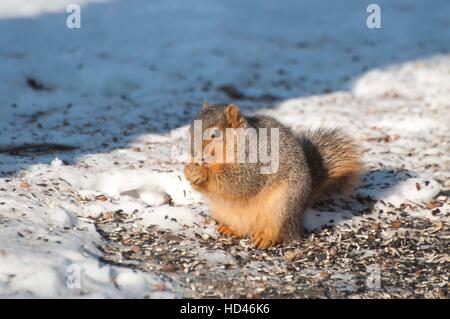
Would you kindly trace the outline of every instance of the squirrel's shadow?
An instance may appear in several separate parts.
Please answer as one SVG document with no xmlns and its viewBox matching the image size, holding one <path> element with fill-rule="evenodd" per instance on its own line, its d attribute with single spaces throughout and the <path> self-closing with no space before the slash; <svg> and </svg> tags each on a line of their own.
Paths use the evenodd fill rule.
<svg viewBox="0 0 450 319">
<path fill-rule="evenodd" d="M 319 231 L 324 228 L 333 227 L 343 222 L 350 220 L 355 217 L 373 213 L 375 204 L 386 194 L 389 194 L 392 189 L 398 184 L 409 179 L 417 176 L 417 173 L 404 169 L 388 167 L 365 171 L 362 175 L 360 185 L 354 192 L 347 201 L 340 196 L 336 195 L 321 199 L 305 212 L 303 225 L 306 232 L 314 232 Z"/>
</svg>

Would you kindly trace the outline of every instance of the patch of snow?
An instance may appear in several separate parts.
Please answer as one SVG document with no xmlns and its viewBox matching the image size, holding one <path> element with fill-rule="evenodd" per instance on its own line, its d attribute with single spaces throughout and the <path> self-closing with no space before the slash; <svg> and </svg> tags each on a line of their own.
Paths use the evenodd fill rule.
<svg viewBox="0 0 450 319">
<path fill-rule="evenodd" d="M 439 194 L 441 187 L 437 181 L 431 179 L 411 178 L 404 181 L 401 181 L 397 184 L 387 189 L 381 189 L 377 188 L 370 190 L 360 190 L 361 194 L 372 198 L 379 201 L 383 201 L 398 206 L 404 203 L 428 203 Z"/>
<path fill-rule="evenodd" d="M 138 216 L 142 219 L 139 223 L 145 226 L 152 225 L 157 225 L 163 229 L 178 230 L 184 229 L 188 227 L 193 227 L 194 223 L 201 224 L 202 218 L 191 209 L 183 207 L 174 207 L 167 205 L 158 207 L 157 209 L 150 209 L 145 211 Z"/>
<path fill-rule="evenodd" d="M 312 209 L 307 209 L 304 214 L 304 218 L 303 225 L 308 231 L 315 231 L 320 229 L 325 226 L 332 226 L 337 225 L 346 221 L 354 217 L 351 211 L 320 211 Z"/>
<path fill-rule="evenodd" d="M 0 18 L 34 17 L 46 13 L 51 13 L 56 12 L 65 11 L 68 5 L 73 4 L 77 4 L 83 6 L 89 3 L 102 2 L 111 1 L 109 0 L 32 0 L 34 1 L 26 0 L 4 0 L 0 2 Z"/>
<path fill-rule="evenodd" d="M 57 157 L 53 160 L 52 159 L 51 166 L 56 167 L 61 167 L 63 165 L 63 161 L 61 160 Z"/>
<path fill-rule="evenodd" d="M 199 259 L 204 260 L 206 260 L 209 264 L 216 265 L 225 265 L 236 264 L 236 261 L 234 257 L 230 254 L 226 252 L 222 251 L 213 251 L 201 250 L 198 255 Z"/>
</svg>

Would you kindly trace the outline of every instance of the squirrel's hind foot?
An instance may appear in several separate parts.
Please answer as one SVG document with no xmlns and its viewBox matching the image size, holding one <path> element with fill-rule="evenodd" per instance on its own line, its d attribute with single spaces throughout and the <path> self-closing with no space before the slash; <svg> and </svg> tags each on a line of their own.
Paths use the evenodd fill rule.
<svg viewBox="0 0 450 319">
<path fill-rule="evenodd" d="M 262 236 L 253 236 L 252 239 L 253 244 L 255 248 L 262 249 L 266 249 L 268 248 L 276 245 L 276 241 L 269 239 L 265 238 Z"/>
<path fill-rule="evenodd" d="M 218 232 L 226 236 L 233 237 L 233 236 L 237 237 L 237 234 L 226 225 L 222 223 L 219 223 L 218 228 L 217 227 Z"/>
</svg>

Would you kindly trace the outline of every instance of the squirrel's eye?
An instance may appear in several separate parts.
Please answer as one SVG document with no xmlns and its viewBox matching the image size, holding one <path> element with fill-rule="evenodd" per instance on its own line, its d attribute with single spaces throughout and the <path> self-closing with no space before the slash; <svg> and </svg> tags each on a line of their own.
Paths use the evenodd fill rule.
<svg viewBox="0 0 450 319">
<path fill-rule="evenodd" d="M 222 133 L 220 129 L 216 128 L 215 128 L 212 133 L 211 137 L 214 138 L 220 138 Z"/>
</svg>

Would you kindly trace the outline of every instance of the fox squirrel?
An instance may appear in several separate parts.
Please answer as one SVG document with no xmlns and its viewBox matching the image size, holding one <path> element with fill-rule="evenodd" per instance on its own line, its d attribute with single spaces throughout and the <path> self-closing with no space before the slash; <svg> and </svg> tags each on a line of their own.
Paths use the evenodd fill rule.
<svg viewBox="0 0 450 319">
<path fill-rule="evenodd" d="M 205 101 L 203 108 L 196 119 L 202 121 L 202 130 L 214 128 L 225 139 L 225 129 L 230 128 L 256 128 L 257 133 L 259 128 L 277 128 L 279 133 L 279 168 L 274 174 L 260 174 L 261 163 L 241 163 L 237 162 L 209 163 L 191 161 L 184 167 L 184 174 L 194 189 L 202 193 L 210 207 L 212 217 L 218 221 L 218 232 L 230 236 L 250 236 L 255 247 L 265 249 L 278 243 L 299 240 L 301 236 L 303 211 L 325 193 L 336 192 L 347 194 L 358 184 L 362 165 L 358 148 L 352 139 L 336 129 L 322 129 L 301 133 L 298 137 L 289 129 L 273 118 L 266 116 L 244 117 L 236 105 L 210 105 Z M 192 138 L 194 133 L 194 121 L 189 129 Z M 205 149 L 205 140 L 200 146 Z M 191 157 L 194 151 L 191 145 Z"/>
</svg>

